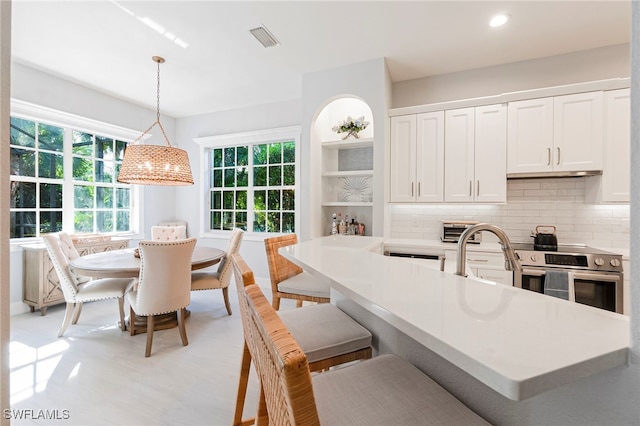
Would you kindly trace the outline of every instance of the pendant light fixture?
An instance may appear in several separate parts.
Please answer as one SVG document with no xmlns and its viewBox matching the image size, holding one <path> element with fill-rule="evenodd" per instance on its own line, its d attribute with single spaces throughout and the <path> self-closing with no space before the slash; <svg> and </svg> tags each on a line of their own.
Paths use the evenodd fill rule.
<svg viewBox="0 0 640 426">
<path fill-rule="evenodd" d="M 171 146 L 160 120 L 160 64 L 165 62 L 164 58 L 153 55 L 152 60 L 157 63 L 157 110 L 156 121 L 136 139 L 133 143 L 128 145 L 125 150 L 122 164 L 117 178 L 118 182 L 145 185 L 190 185 L 194 184 L 187 151 Z M 137 144 L 156 124 L 160 129 L 167 146 Z"/>
</svg>

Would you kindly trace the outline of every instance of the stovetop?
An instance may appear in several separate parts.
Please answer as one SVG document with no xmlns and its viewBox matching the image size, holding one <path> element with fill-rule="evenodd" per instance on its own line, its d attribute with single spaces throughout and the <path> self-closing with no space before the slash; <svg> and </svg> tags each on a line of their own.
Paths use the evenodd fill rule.
<svg viewBox="0 0 640 426">
<path fill-rule="evenodd" d="M 618 272 L 622 272 L 622 255 L 599 249 L 586 246 L 572 245 L 558 245 L 557 251 L 542 251 L 534 250 L 534 245 L 531 243 L 516 243 L 512 244 L 519 257 L 521 265 L 525 267 L 575 269 L 589 271 Z"/>
</svg>

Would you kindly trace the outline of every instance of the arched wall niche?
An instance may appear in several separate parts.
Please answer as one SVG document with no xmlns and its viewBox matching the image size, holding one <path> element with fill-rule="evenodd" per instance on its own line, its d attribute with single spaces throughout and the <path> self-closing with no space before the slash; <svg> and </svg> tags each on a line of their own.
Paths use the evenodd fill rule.
<svg viewBox="0 0 640 426">
<path fill-rule="evenodd" d="M 375 124 L 371 107 L 361 98 L 348 94 L 341 94 L 328 99 L 318 107 L 310 126 L 311 169 L 309 175 L 313 177 L 310 183 L 311 195 L 310 200 L 311 239 L 330 234 L 333 213 L 340 213 L 342 217 L 356 218 L 365 225 L 365 235 L 371 235 L 373 210 L 373 145 Z M 355 119 L 362 117 L 369 122 L 368 127 L 359 133 L 359 139 L 351 137 L 343 141 L 344 133 L 337 133 L 331 129 L 350 116 Z M 352 193 L 350 198 L 343 199 L 343 185 L 355 185 L 366 186 L 367 194 L 359 201 Z M 328 177 L 326 173 L 360 168 L 351 176 Z M 353 149 L 349 148 L 361 145 L 365 146 Z M 361 169 L 369 169 L 370 173 L 366 171 Z M 326 147 L 333 144 L 331 148 Z"/>
</svg>

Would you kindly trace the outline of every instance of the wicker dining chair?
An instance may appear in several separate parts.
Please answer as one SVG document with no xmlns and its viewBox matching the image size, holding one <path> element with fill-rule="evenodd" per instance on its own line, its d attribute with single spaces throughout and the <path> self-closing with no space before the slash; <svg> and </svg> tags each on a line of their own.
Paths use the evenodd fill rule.
<svg viewBox="0 0 640 426">
<path fill-rule="evenodd" d="M 306 352 L 308 359 L 310 371 L 322 371 L 344 363 L 372 358 L 372 336 L 370 332 L 332 304 L 319 304 L 295 309 L 291 309 L 278 312 L 279 316 Z M 250 424 L 252 420 L 242 420 L 243 411 L 251 361 L 251 357 L 245 344 L 242 362 L 234 420 L 234 425 L 243 425 Z M 237 287 L 242 287 L 255 284 L 254 274 L 239 254 L 231 255 Z"/>
<path fill-rule="evenodd" d="M 275 309 L 279 310 L 281 298 L 296 300 L 296 306 L 301 307 L 304 301 L 320 303 L 328 303 L 330 300 L 330 288 L 328 284 L 317 279 L 278 253 L 279 248 L 295 244 L 298 242 L 296 234 L 289 234 L 281 236 L 268 238 L 264 240 L 270 276 L 272 292 L 272 304 Z"/>
<path fill-rule="evenodd" d="M 311 376 L 307 356 L 257 285 L 252 284 L 247 286 L 238 285 L 238 295 L 245 339 L 245 351 L 255 363 L 261 386 L 259 409 L 256 416 L 257 424 L 292 425 L 313 425 L 328 424 L 363 425 L 381 424 L 390 425 L 436 424 L 449 425 L 489 425 L 483 419 L 410 363 L 395 355 L 387 354 L 343 368 Z"/>
<path fill-rule="evenodd" d="M 69 235 L 63 232 L 44 234 L 42 238 L 59 279 L 60 285 L 66 304 L 64 319 L 57 337 L 62 337 L 70 323 L 77 324 L 81 312 L 83 303 L 93 301 L 109 299 L 118 299 L 120 324 L 122 332 L 126 329 L 124 314 L 124 296 L 133 286 L 136 280 L 128 278 L 105 278 L 93 280 L 75 275 L 69 268 L 69 262 L 79 256 Z"/>
<path fill-rule="evenodd" d="M 147 337 L 145 357 L 150 357 L 155 323 L 155 316 L 170 313 L 176 312 L 181 340 L 184 346 L 188 345 L 185 323 L 185 309 L 190 304 L 191 262 L 192 254 L 196 244 L 196 238 L 182 240 L 165 242 L 155 241 L 139 241 L 141 263 L 137 287 L 127 294 L 130 307 L 130 321 L 134 321 L 135 315 L 147 317 Z M 130 325 L 131 335 L 135 334 L 134 326 Z"/>
<path fill-rule="evenodd" d="M 244 232 L 241 228 L 235 228 L 232 232 L 226 246 L 224 257 L 217 266 L 203 269 L 192 272 L 191 277 L 191 291 L 203 290 L 222 289 L 226 310 L 230 316 L 232 313 L 228 293 L 228 288 L 231 280 L 231 276 L 233 271 L 230 256 L 239 251 Z"/>
</svg>

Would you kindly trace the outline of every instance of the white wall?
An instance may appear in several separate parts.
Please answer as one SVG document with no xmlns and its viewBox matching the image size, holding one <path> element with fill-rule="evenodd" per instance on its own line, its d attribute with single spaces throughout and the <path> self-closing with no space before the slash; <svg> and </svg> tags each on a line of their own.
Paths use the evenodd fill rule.
<svg viewBox="0 0 640 426">
<path fill-rule="evenodd" d="M 374 169 L 373 186 L 375 195 L 372 216 L 372 235 L 383 236 L 384 208 L 381 201 L 384 187 L 384 157 L 385 137 L 387 126 L 387 111 L 390 106 L 388 72 L 384 59 L 375 59 L 370 61 L 354 64 L 339 68 L 311 73 L 303 76 L 302 100 L 302 144 L 301 167 L 305 172 L 302 177 L 302 208 L 300 214 L 306 219 L 299 234 L 303 241 L 318 235 L 312 231 L 311 224 L 317 225 L 321 219 L 320 206 L 321 195 L 318 183 L 321 175 L 320 164 L 315 159 L 321 158 L 320 139 L 313 137 L 312 129 L 319 113 L 332 101 L 341 97 L 354 97 L 363 100 L 371 109 L 373 116 L 371 120 L 375 129 L 374 154 Z"/>
<path fill-rule="evenodd" d="M 11 98 L 83 117 L 142 132 L 157 119 L 155 110 L 145 108 L 54 76 L 18 63 L 12 62 L 11 67 Z M 143 235 L 150 236 L 150 226 L 160 221 L 174 219 L 175 192 L 172 187 L 145 187 L 143 191 L 143 217 L 141 222 Z M 27 306 L 22 303 L 22 274 L 23 268 L 22 249 L 14 243 L 11 247 L 10 262 L 10 288 L 11 314 L 27 311 Z M 175 145 L 179 145 L 175 138 L 175 119 L 162 115 L 161 121 L 169 139 Z M 152 136 L 145 143 L 165 144 L 159 130 L 156 126 L 151 132 Z M 153 100 L 154 93 L 150 93 L 150 100 Z"/>
<path fill-rule="evenodd" d="M 200 148 L 193 140 L 194 138 L 284 127 L 299 125 L 301 118 L 300 100 L 288 101 L 202 115 L 176 119 L 176 136 L 182 148 L 188 150 L 195 183 L 192 187 L 176 187 L 175 215 L 177 219 L 184 220 L 188 222 L 190 236 L 200 237 L 202 232 L 201 219 L 201 210 L 202 200 L 207 200 L 201 185 L 206 176 L 206 172 L 202 167 L 203 161 L 200 157 Z M 249 238 L 245 237 L 242 243 L 240 253 L 252 268 L 256 277 L 264 278 L 269 276 L 264 247 L 262 238 Z M 226 244 L 226 239 L 211 239 L 200 243 L 223 249 Z"/>
<path fill-rule="evenodd" d="M 429 77 L 393 83 L 393 108 L 488 96 L 511 92 L 622 77 L 630 77 L 630 48 L 629 43 L 611 46 L 549 57 Z"/>
</svg>

